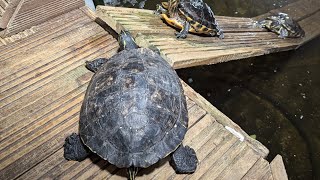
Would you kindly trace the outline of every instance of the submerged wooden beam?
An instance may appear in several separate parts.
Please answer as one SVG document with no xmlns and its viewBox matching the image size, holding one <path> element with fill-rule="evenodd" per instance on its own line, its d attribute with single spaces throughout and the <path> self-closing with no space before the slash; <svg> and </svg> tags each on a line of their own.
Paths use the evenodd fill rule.
<svg viewBox="0 0 320 180">
<path fill-rule="evenodd" d="M 255 20 L 265 16 L 260 16 L 256 18 L 247 18 L 216 16 L 217 20 L 225 33 L 225 39 L 219 39 L 216 37 L 203 37 L 196 35 L 189 34 L 187 39 L 176 39 L 174 35 L 175 30 L 166 24 L 151 10 L 145 10 L 135 9 L 104 6 L 98 6 L 97 11 L 97 15 L 109 25 L 113 29 L 118 32 L 122 29 L 129 30 L 135 37 L 140 46 L 159 50 L 161 55 L 175 68 L 182 68 L 207 64 L 213 64 L 227 61 L 240 59 L 294 49 L 314 38 L 320 34 L 320 4 L 318 0 L 301 0 L 279 10 L 292 14 L 294 19 L 297 19 L 306 33 L 306 37 L 302 38 L 293 38 L 281 39 L 275 34 L 264 29 L 256 27 Z M 266 15 L 277 11 L 273 10 Z"/>
</svg>

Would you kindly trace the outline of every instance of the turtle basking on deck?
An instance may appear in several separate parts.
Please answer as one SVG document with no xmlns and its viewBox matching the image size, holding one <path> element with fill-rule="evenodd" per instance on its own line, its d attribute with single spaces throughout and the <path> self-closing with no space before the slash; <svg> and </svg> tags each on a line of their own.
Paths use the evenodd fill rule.
<svg viewBox="0 0 320 180">
<path fill-rule="evenodd" d="M 171 164 L 177 173 L 193 173 L 197 166 L 197 158 L 194 150 L 187 146 L 183 146 L 182 144 L 188 125 L 188 115 L 185 97 L 179 78 L 176 73 L 168 63 L 158 54 L 148 49 L 138 47 L 129 33 L 123 30 L 119 37 L 121 51 L 109 59 L 100 58 L 91 62 L 87 62 L 87 68 L 95 73 L 90 82 L 80 112 L 79 135 L 74 133 L 70 136 L 66 138 L 64 148 L 64 157 L 69 160 L 75 160 L 80 161 L 86 158 L 91 151 L 95 153 L 112 164 L 120 168 L 127 168 L 130 179 L 134 179 L 139 168 L 146 168 L 154 164 L 161 159 L 171 154 Z"/>
<path fill-rule="evenodd" d="M 279 35 L 279 37 L 283 38 L 290 37 L 294 38 L 299 37 L 304 37 L 305 33 L 298 23 L 288 16 L 288 14 L 282 13 L 278 13 L 278 15 L 273 15 L 268 17 L 264 20 L 258 22 L 258 24 L 262 27 L 266 28 L 271 31 L 274 32 Z"/>
<path fill-rule="evenodd" d="M 211 36 L 217 36 L 220 38 L 224 38 L 223 32 L 216 21 L 214 14 L 209 6 L 201 0 L 170 0 L 167 2 L 162 2 L 162 5 L 157 4 L 157 13 L 159 13 L 162 19 L 172 26 L 182 30 L 178 33 L 176 33 L 176 38 L 186 38 L 188 33 L 189 32 L 199 34 L 203 34 Z"/>
</svg>

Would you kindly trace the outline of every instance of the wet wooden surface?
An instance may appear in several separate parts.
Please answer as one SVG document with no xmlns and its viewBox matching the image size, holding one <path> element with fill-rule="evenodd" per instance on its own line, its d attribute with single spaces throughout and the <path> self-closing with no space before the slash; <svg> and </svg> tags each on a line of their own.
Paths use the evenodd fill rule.
<svg viewBox="0 0 320 180">
<path fill-rule="evenodd" d="M 63 157 L 63 146 L 65 137 L 78 130 L 79 111 L 87 85 L 92 75 L 84 66 L 85 61 L 94 59 L 98 57 L 110 57 L 118 51 L 118 42 L 94 21 L 94 14 L 84 7 L 59 16 L 35 27 L 37 31 L 24 38 L 0 47 L 0 179 L 126 179 L 125 170 L 119 169 L 93 154 L 82 162 L 66 161 Z M 184 140 L 184 144 L 193 147 L 196 151 L 199 161 L 198 170 L 192 175 L 178 175 L 173 171 L 166 158 L 149 168 L 140 170 L 137 179 L 248 179 L 252 177 L 273 178 L 269 163 L 264 158 L 268 153 L 268 149 L 256 140 L 250 138 L 244 131 L 192 89 L 187 84 L 183 83 L 187 101 L 189 117 L 189 129 Z M 227 126 L 244 136 L 244 142 L 225 128 Z M 283 166 L 279 166 L 282 172 L 286 172 Z"/>
<path fill-rule="evenodd" d="M 301 0 L 297 2 L 289 5 L 278 10 L 273 10 L 266 15 L 280 11 L 286 12 L 291 16 L 298 21 L 306 33 L 306 37 L 293 39 L 292 38 L 282 39 L 272 32 L 268 32 L 264 29 L 255 27 L 254 20 L 265 18 L 265 14 L 256 18 L 245 18 L 217 16 L 217 21 L 225 33 L 225 38 L 221 40 L 216 37 L 201 37 L 197 35 L 193 35 L 189 34 L 187 40 L 176 39 L 174 35 L 175 30 L 167 25 L 151 10 L 144 10 L 124 8 L 117 8 L 105 6 L 99 6 L 97 9 L 98 16 L 110 25 L 114 30 L 118 32 L 122 29 L 130 30 L 137 39 L 138 44 L 144 47 L 150 47 L 154 49 L 158 49 L 163 57 L 175 68 L 182 68 L 207 64 L 213 64 L 227 61 L 240 59 L 282 51 L 291 50 L 296 48 L 314 38 L 320 34 L 320 1 L 316 0 Z"/>
</svg>

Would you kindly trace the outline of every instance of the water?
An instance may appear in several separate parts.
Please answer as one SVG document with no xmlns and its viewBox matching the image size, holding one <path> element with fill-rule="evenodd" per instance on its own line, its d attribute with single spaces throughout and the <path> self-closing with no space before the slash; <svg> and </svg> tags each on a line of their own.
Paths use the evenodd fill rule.
<svg viewBox="0 0 320 180">
<path fill-rule="evenodd" d="M 204 66 L 178 70 L 179 76 L 204 97 L 246 131 L 250 135 L 256 135 L 257 139 L 265 145 L 270 151 L 268 158 L 269 161 L 273 159 L 276 154 L 281 154 L 283 158 L 290 179 L 313 179 L 319 179 L 320 155 L 320 134 L 319 130 L 320 126 L 319 118 L 320 114 L 319 110 L 320 104 L 320 70 L 320 53 L 318 48 L 320 45 L 320 37 L 307 44 L 296 51 L 287 52 L 219 64 L 208 66 Z"/>
<path fill-rule="evenodd" d="M 271 154 L 267 157 L 270 162 L 277 154 L 282 154 L 289 178 L 290 179 L 320 179 L 320 110 L 320 70 L 320 53 L 319 49 L 320 43 L 320 38 L 317 38 L 297 50 L 224 63 L 208 66 L 204 66 L 182 69 L 177 71 L 180 77 L 215 106 L 228 116 L 236 123 L 240 125 L 248 134 L 253 135 L 269 149 Z M 267 12 L 272 9 L 279 8 L 296 0 L 289 0 L 285 1 L 273 0 L 266 1 L 262 0 L 220 0 L 210 1 L 206 1 L 211 6 L 215 14 L 229 16 L 253 17 Z M 156 4 L 160 2 L 150 0 L 146 2 L 144 7 L 148 9 L 154 9 Z M 141 0 L 132 4 L 125 0 L 117 0 L 128 7 L 137 6 Z M 102 0 L 94 2 L 102 4 Z"/>
</svg>

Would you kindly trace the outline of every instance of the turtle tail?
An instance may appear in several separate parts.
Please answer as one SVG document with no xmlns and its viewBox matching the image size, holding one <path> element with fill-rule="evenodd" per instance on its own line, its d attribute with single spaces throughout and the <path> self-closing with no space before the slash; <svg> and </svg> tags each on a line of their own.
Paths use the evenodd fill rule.
<svg viewBox="0 0 320 180">
<path fill-rule="evenodd" d="M 127 170 L 128 176 L 128 180 L 135 180 L 135 178 L 137 174 L 139 169 L 138 168 L 138 167 L 131 166 L 131 168 L 130 166 Z"/>
</svg>

